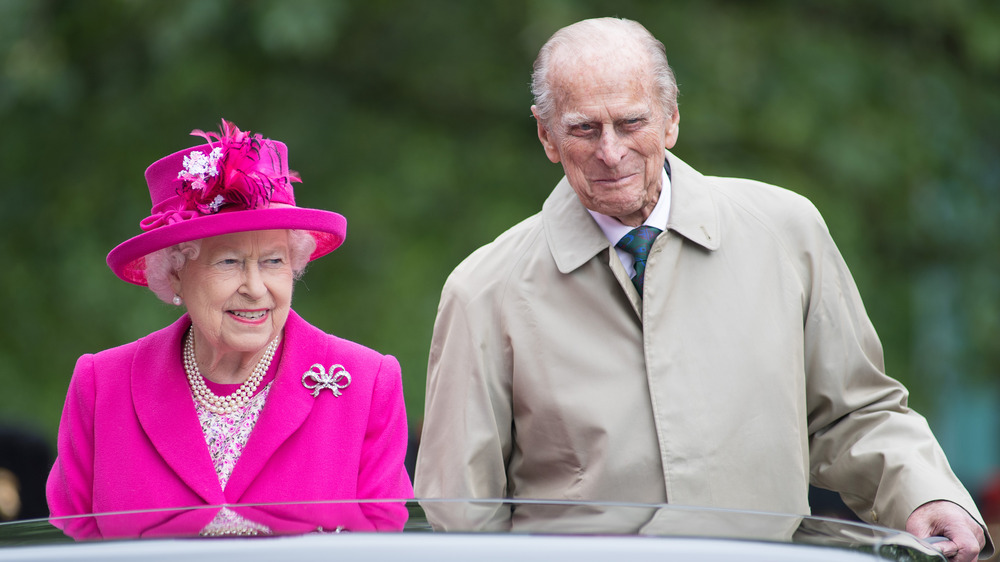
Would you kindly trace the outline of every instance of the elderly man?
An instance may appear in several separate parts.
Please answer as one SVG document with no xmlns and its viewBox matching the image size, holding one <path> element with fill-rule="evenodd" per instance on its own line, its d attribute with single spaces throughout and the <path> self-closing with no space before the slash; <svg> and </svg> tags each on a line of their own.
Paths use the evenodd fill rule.
<svg viewBox="0 0 1000 562">
<path fill-rule="evenodd" d="M 881 347 L 850 274 L 815 207 L 799 195 L 754 181 L 703 176 L 669 152 L 680 134 L 676 84 L 661 43 L 636 22 L 608 18 L 580 22 L 558 31 L 542 48 L 534 67 L 532 108 L 544 154 L 566 172 L 541 210 L 467 258 L 450 276 L 443 291 L 430 352 L 425 420 L 416 473 L 417 497 L 492 498 L 498 497 L 649 502 L 808 513 L 808 484 L 836 490 L 861 518 L 928 536 L 946 535 L 942 548 L 962 561 L 974 558 L 987 544 L 977 507 L 953 473 L 924 419 L 906 406 L 907 390 L 884 374 Z M 441 518 L 438 524 L 531 526 L 536 514 L 506 509 L 484 515 L 469 509 L 460 523 Z"/>
</svg>

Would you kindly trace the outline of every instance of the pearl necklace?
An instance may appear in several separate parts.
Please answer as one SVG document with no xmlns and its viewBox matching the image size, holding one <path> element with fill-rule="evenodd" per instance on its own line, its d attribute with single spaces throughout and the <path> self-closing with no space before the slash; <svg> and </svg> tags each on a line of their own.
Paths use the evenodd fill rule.
<svg viewBox="0 0 1000 562">
<path fill-rule="evenodd" d="M 279 341 L 280 335 L 271 341 L 249 378 L 239 387 L 237 391 L 227 396 L 218 396 L 207 387 L 205 380 L 199 369 L 195 355 L 193 329 L 190 329 L 186 338 L 183 355 L 185 372 L 194 397 L 215 414 L 230 414 L 243 407 L 253 396 L 269 368 Z"/>
</svg>

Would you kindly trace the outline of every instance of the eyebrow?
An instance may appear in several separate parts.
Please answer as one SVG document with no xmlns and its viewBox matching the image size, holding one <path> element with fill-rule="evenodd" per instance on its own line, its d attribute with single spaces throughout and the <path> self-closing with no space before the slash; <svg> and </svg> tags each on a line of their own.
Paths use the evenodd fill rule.
<svg viewBox="0 0 1000 562">
<path fill-rule="evenodd" d="M 632 112 L 626 113 L 620 120 L 626 121 L 636 119 L 642 120 L 643 119 L 649 119 L 652 111 L 646 110 L 637 110 Z"/>
<path fill-rule="evenodd" d="M 562 115 L 561 122 L 564 127 L 568 128 L 593 121 L 590 117 L 580 112 L 573 112 Z"/>
<path fill-rule="evenodd" d="M 220 254 L 229 254 L 241 257 L 245 257 L 250 254 L 238 247 L 224 244 L 215 247 L 210 253 L 216 256 Z M 259 246 L 259 255 L 262 256 L 282 252 L 286 253 L 290 251 L 288 244 L 277 243 L 276 245 Z"/>
<path fill-rule="evenodd" d="M 581 112 L 571 112 L 563 115 L 561 121 L 563 127 L 569 128 L 594 121 L 591 117 Z M 651 112 L 644 110 L 635 110 L 627 113 L 615 120 L 618 121 L 626 121 L 636 119 L 648 119 Z"/>
</svg>

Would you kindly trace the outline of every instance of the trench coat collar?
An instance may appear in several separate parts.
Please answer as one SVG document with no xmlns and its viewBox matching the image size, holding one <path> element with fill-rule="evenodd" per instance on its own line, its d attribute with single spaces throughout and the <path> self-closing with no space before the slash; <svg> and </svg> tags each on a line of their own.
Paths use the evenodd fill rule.
<svg viewBox="0 0 1000 562">
<path fill-rule="evenodd" d="M 600 228 L 587 211 L 564 176 L 543 204 L 542 215 L 543 228 L 554 260 L 560 272 L 565 274 L 575 270 L 611 245 Z M 667 228 L 710 251 L 717 249 L 721 243 L 718 214 L 712 193 L 708 186 L 709 180 L 677 157 L 666 151 L 666 164 L 671 180 L 671 208 Z"/>
<path fill-rule="evenodd" d="M 280 445 L 302 425 L 312 408 L 315 399 L 301 384 L 301 374 L 295 370 L 310 359 L 325 355 L 326 349 L 314 349 L 302 341 L 311 338 L 310 330 L 316 330 L 291 310 L 285 326 L 283 352 L 266 402 L 256 425 L 223 493 L 208 451 L 181 360 L 182 340 L 191 322 L 186 314 L 173 324 L 141 340 L 132 368 L 131 383 L 133 403 L 142 428 L 157 451 L 179 478 L 211 505 L 236 502 Z M 317 354 L 309 358 L 303 357 L 303 353 Z"/>
</svg>

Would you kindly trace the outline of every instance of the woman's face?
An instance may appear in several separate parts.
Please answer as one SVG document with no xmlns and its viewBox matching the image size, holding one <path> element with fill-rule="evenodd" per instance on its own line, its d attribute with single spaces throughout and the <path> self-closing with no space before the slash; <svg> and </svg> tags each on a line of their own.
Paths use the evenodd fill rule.
<svg viewBox="0 0 1000 562">
<path fill-rule="evenodd" d="M 199 344 L 207 343 L 218 353 L 257 353 L 281 332 L 289 314 L 294 277 L 290 262 L 287 230 L 270 230 L 228 234 L 203 239 L 200 252 L 196 259 L 188 259 L 183 268 L 172 276 L 171 282 L 176 293 L 183 299 L 195 329 Z"/>
</svg>

